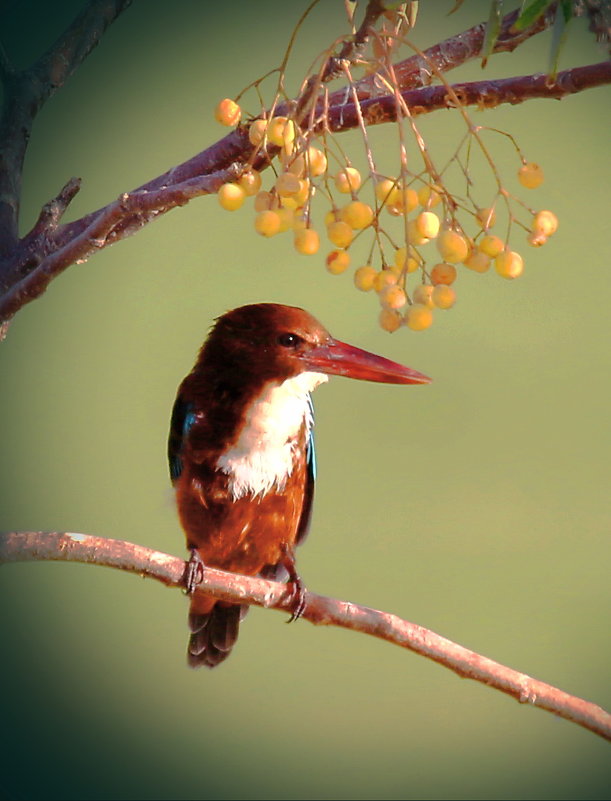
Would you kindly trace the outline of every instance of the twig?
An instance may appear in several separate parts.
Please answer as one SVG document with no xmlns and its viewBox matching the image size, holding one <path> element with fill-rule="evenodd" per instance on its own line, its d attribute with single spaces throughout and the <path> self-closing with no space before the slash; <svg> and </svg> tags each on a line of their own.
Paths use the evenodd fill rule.
<svg viewBox="0 0 611 801">
<path fill-rule="evenodd" d="M 18 282 L 0 298 L 0 320 L 10 318 L 19 308 L 40 296 L 51 281 L 72 264 L 85 262 L 93 253 L 134 233 L 154 218 L 188 202 L 194 197 L 216 192 L 222 184 L 235 178 L 239 173 L 239 167 L 235 165 L 223 171 L 203 176 L 196 176 L 171 186 L 149 191 L 143 189 L 124 194 L 90 218 L 89 225 L 56 250 L 45 257 Z M 44 234 L 48 231 L 47 216 L 42 215 L 28 238 L 28 250 L 34 259 L 38 250 L 39 236 L 31 236 L 40 228 Z"/>
<path fill-rule="evenodd" d="M 349 602 L 318 595 L 308 591 L 303 617 L 314 624 L 339 626 L 371 635 L 408 649 L 447 667 L 463 677 L 473 679 L 510 695 L 518 700 L 546 710 L 584 727 L 606 739 L 611 740 L 611 716 L 600 707 L 473 652 L 431 631 L 393 615 Z M 11 532 L 0 536 L 0 564 L 9 562 L 53 560 L 82 562 L 121 569 L 157 580 L 168 586 L 185 588 L 186 562 L 179 558 L 128 542 L 74 533 L 56 532 Z M 258 578 L 228 573 L 212 568 L 206 568 L 199 590 L 223 600 L 251 604 L 287 612 L 292 612 L 293 593 L 286 585 Z"/>
</svg>

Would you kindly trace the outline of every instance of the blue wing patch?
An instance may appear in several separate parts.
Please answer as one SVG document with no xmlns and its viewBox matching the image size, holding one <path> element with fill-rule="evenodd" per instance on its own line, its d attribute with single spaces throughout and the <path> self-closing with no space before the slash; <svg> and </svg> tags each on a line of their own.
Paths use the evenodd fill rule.
<svg viewBox="0 0 611 801">
<path fill-rule="evenodd" d="M 313 423 L 310 429 L 306 446 L 306 458 L 308 469 L 309 478 L 313 482 L 316 480 L 317 470 L 314 436 Z M 314 412 L 313 403 L 310 395 L 308 393 L 308 404 L 312 420 L 314 419 Z"/>
<path fill-rule="evenodd" d="M 182 453 L 185 440 L 196 418 L 194 410 L 193 404 L 189 402 L 185 402 L 179 395 L 173 405 L 168 443 L 168 455 L 170 475 L 173 484 L 180 477 L 183 467 Z"/>
</svg>

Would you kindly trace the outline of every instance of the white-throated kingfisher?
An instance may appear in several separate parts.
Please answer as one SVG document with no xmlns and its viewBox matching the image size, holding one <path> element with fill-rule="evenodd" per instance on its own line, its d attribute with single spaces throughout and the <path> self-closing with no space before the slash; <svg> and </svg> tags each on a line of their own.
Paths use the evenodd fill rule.
<svg viewBox="0 0 611 801">
<path fill-rule="evenodd" d="M 312 434 L 313 419 L 310 392 L 333 375 L 394 384 L 424 384 L 431 380 L 419 372 L 334 339 L 316 319 L 302 309 L 267 302 L 239 307 L 219 317 L 201 349 L 194 368 L 181 383 L 173 409 L 168 447 L 171 478 L 174 484 L 179 515 L 193 557 L 210 566 L 236 573 L 294 581 L 300 598 L 294 617 L 302 611 L 303 589 L 295 568 L 294 549 L 307 534 L 313 496 L 315 467 Z M 236 640 L 240 621 L 249 607 L 222 601 L 200 593 L 192 595 L 189 618 L 191 634 L 188 647 L 188 665 L 214 667 L 228 656 Z"/>
</svg>

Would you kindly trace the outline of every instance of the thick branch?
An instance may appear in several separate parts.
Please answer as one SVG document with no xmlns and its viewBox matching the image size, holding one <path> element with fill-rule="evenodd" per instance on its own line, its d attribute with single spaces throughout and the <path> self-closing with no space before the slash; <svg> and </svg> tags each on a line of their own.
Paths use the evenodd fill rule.
<svg viewBox="0 0 611 801">
<path fill-rule="evenodd" d="M 505 79 L 453 84 L 451 88 L 463 106 L 475 105 L 481 108 L 492 108 L 505 103 L 515 104 L 534 99 L 561 99 L 568 95 L 611 83 L 611 62 L 604 62 L 559 72 L 554 83 L 548 83 L 548 76 L 543 74 L 520 76 Z M 455 108 L 455 103 L 445 85 L 402 91 L 401 95 L 409 108 L 412 116 L 416 116 L 445 108 Z M 361 101 L 360 108 L 366 123 L 372 125 L 395 120 L 397 115 L 397 103 L 394 95 L 387 95 Z M 338 132 L 352 129 L 358 125 L 358 116 L 355 104 L 343 102 L 339 105 L 329 107 L 328 124 L 331 130 Z"/>
<path fill-rule="evenodd" d="M 254 158 L 245 127 L 239 127 L 216 144 L 104 207 L 68 224 L 59 225 L 60 217 L 74 193 L 75 183 L 70 184 L 49 204 L 30 233 L 18 243 L 16 239 L 16 218 L 21 169 L 9 150 L 8 162 L 0 162 L 0 181 L 9 181 L 4 188 L 0 185 L 0 322 L 7 321 L 24 305 L 42 294 L 51 280 L 71 264 L 84 261 L 94 252 L 138 230 L 156 217 L 196 196 L 215 191 L 221 182 L 234 178 Z M 394 66 L 403 97 L 415 115 L 450 106 L 447 87 L 429 87 L 431 71 L 447 71 L 480 54 L 484 35 L 483 23 L 426 50 L 430 65 L 418 55 Z M 487 107 L 507 102 L 517 103 L 530 98 L 559 97 L 611 81 L 609 64 L 601 64 L 567 71 L 560 74 L 552 86 L 547 85 L 545 76 L 527 76 L 499 81 L 486 81 L 457 85 L 452 88 L 463 103 Z M 79 46 L 77 22 L 36 66 L 48 77 L 55 67 L 62 82 L 95 43 L 105 25 L 128 4 L 130 0 L 93 0 L 84 23 L 86 41 Z M 359 83 L 363 117 L 369 125 L 394 119 L 396 99 L 383 95 L 373 76 Z M 554 5 L 531 29 L 514 33 L 512 29 L 517 11 L 505 16 L 494 52 L 511 50 L 549 24 L 555 9 Z M 358 125 L 358 114 L 345 89 L 329 96 L 330 126 L 338 132 Z M 372 29 L 371 24 L 380 13 L 381 3 L 370 0 L 363 24 L 352 41 L 346 43 L 347 53 L 351 58 Z M 5 58 L 1 65 L 4 81 L 9 85 L 16 77 Z M 264 153 L 254 159 L 255 168 L 264 169 L 270 161 Z M 59 53 L 64 53 L 67 64 L 58 66 Z M 5 122 L 11 114 L 5 110 Z"/>
<path fill-rule="evenodd" d="M 6 256 L 17 242 L 22 170 L 26 150 L 35 117 L 45 102 L 68 78 L 98 43 L 105 30 L 130 4 L 132 0 L 92 0 L 42 57 L 31 68 L 18 72 L 12 70 L 3 49 L 0 64 L 5 96 L 0 122 L 0 256 Z"/>
<path fill-rule="evenodd" d="M 307 592 L 303 617 L 316 624 L 340 626 L 374 636 L 413 651 L 449 668 L 461 676 L 481 682 L 512 696 L 522 703 L 528 703 L 572 721 L 611 741 L 611 716 L 598 706 L 480 655 L 424 628 L 387 613 L 355 604 Z M 57 532 L 12 532 L 0 536 L 0 563 L 47 560 L 76 561 L 117 568 L 155 579 L 169 586 L 185 588 L 186 564 L 182 559 L 131 543 L 81 534 Z M 205 568 L 203 581 L 198 590 L 224 600 L 251 604 L 288 612 L 292 611 L 293 593 L 286 585 L 253 577 L 227 573 L 211 568 Z"/>
<path fill-rule="evenodd" d="M 159 215 L 186 203 L 194 197 L 216 191 L 221 184 L 236 177 L 252 155 L 252 148 L 243 129 L 239 128 L 196 156 L 99 210 L 58 228 L 53 236 L 40 237 L 35 227 L 25 238 L 11 263 L 10 274 L 21 277 L 0 299 L 0 320 L 8 319 L 24 305 L 40 296 L 53 278 L 73 263 L 84 261 L 94 252 L 135 232 Z M 546 75 L 522 76 L 501 80 L 456 84 L 452 88 L 464 104 L 491 107 L 504 103 L 516 104 L 534 98 L 558 98 L 611 82 L 611 63 L 602 63 L 560 72 L 554 84 L 548 85 Z M 402 95 L 414 116 L 453 106 L 445 85 L 406 91 Z M 395 119 L 396 105 L 394 95 L 363 100 L 361 107 L 366 122 L 371 125 Z M 329 108 L 328 123 L 334 131 L 344 131 L 359 125 L 355 103 L 344 103 Z M 263 156 L 254 165 L 261 169 L 267 165 Z"/>
</svg>

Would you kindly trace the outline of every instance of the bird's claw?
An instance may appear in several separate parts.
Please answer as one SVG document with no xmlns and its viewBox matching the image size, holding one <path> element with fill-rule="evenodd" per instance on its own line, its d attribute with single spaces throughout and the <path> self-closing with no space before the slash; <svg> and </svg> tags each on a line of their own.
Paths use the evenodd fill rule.
<svg viewBox="0 0 611 801">
<path fill-rule="evenodd" d="M 205 565 L 197 549 L 191 547 L 191 554 L 186 566 L 185 579 L 185 594 L 192 595 L 203 580 Z"/>
<path fill-rule="evenodd" d="M 304 584 L 300 577 L 298 576 L 293 577 L 290 601 L 293 606 L 291 616 L 286 623 L 290 623 L 300 618 L 304 613 L 306 606 L 306 589 Z"/>
<path fill-rule="evenodd" d="M 289 575 L 289 579 L 292 584 L 291 594 L 289 600 L 293 607 L 291 616 L 287 622 L 293 622 L 302 616 L 306 607 L 306 589 L 303 581 L 297 572 L 293 550 L 290 546 L 283 543 L 281 563 L 285 568 Z"/>
</svg>

